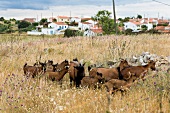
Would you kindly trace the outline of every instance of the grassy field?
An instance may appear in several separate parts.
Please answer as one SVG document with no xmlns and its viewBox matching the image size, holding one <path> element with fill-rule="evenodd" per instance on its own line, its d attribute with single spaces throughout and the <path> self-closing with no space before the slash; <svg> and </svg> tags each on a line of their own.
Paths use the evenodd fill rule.
<svg viewBox="0 0 170 113">
<path fill-rule="evenodd" d="M 87 66 L 94 63 L 104 63 L 110 60 L 118 61 L 121 58 L 130 58 L 134 55 L 140 55 L 146 51 L 159 56 L 170 56 L 170 35 L 149 35 L 143 34 L 145 35 L 123 36 L 125 35 L 115 36 L 104 36 L 91 38 L 87 37 L 60 38 L 56 36 L 34 36 L 20 35 L 22 36 L 14 35 L 0 35 L 0 105 L 0 112 L 5 113 L 78 113 L 108 113 L 108 107 L 106 93 L 104 89 L 93 90 L 87 89 L 69 89 L 69 79 L 68 74 L 65 75 L 62 88 L 59 87 L 57 83 L 49 82 L 48 83 L 42 79 L 28 79 L 23 76 L 23 66 L 26 61 L 29 65 L 33 65 L 41 56 L 41 61 L 52 60 L 56 63 L 59 63 L 66 59 L 71 60 L 76 57 L 85 61 L 86 74 L 88 77 Z M 119 92 L 112 98 L 110 107 L 113 113 L 170 113 L 170 75 L 164 71 L 159 71 L 156 77 L 154 72 L 149 72 L 148 78 L 144 82 L 140 81 L 132 87 L 129 93 L 122 98 Z"/>
</svg>

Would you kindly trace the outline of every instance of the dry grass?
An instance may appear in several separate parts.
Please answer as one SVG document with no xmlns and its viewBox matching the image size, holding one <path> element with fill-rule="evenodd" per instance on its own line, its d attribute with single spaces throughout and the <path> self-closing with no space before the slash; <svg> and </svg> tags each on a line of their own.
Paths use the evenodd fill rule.
<svg viewBox="0 0 170 113">
<path fill-rule="evenodd" d="M 103 63 L 109 60 L 117 60 L 120 58 L 128 58 L 133 56 L 131 55 L 139 55 L 143 52 L 147 51 L 153 54 L 160 56 L 170 56 L 170 35 L 156 35 L 120 36 L 106 36 L 90 38 L 81 37 L 65 38 L 59 38 L 55 36 L 50 37 L 44 36 L 26 36 L 4 35 L 0 35 L 0 82 L 0 112 L 7 113 L 11 112 L 16 113 L 24 113 L 28 112 L 35 113 L 61 113 L 102 113 L 109 112 L 107 104 L 106 91 L 103 89 L 96 90 L 82 89 L 70 89 L 68 83 L 69 79 L 67 74 L 64 78 L 64 81 L 62 89 L 57 85 L 59 84 L 51 82 L 46 82 L 42 79 L 28 79 L 23 76 L 23 66 L 26 62 L 31 65 L 41 56 L 41 61 L 52 59 L 55 63 L 59 63 L 66 59 L 71 60 L 76 57 L 79 59 L 83 59 L 87 62 L 86 65 L 86 73 L 88 76 L 87 70 L 87 66 L 93 63 Z M 118 93 L 113 98 L 110 106 L 113 113 L 126 113 L 124 112 L 133 113 L 153 113 L 162 112 L 166 113 L 170 112 L 170 81 L 169 83 L 170 77 L 167 73 L 162 71 L 158 73 L 158 76 L 148 77 L 145 82 L 140 82 L 131 88 L 131 90 L 128 94 L 123 97 Z M 149 75 L 152 75 L 151 71 Z"/>
</svg>

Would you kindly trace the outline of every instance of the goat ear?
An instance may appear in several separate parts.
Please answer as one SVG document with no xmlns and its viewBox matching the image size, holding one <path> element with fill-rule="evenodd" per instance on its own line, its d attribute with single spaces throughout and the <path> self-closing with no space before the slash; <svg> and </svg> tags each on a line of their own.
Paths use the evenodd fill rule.
<svg viewBox="0 0 170 113">
<path fill-rule="evenodd" d="M 33 66 L 36 66 L 38 64 L 36 63 L 35 62 Z"/>
<path fill-rule="evenodd" d="M 68 61 L 66 58 L 65 60 L 66 64 Z"/>
<path fill-rule="evenodd" d="M 86 62 L 82 64 L 84 65 L 83 66 L 87 63 Z"/>
<path fill-rule="evenodd" d="M 76 58 L 74 58 L 73 61 L 77 61 L 78 63 L 78 59 Z"/>
<path fill-rule="evenodd" d="M 89 67 L 88 65 L 88 71 L 92 70 L 91 69 L 90 65 Z"/>
</svg>

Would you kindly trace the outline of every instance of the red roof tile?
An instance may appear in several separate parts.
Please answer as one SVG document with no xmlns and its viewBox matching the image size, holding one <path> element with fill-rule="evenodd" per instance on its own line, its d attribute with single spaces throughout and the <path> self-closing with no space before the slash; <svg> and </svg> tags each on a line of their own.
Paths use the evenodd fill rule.
<svg viewBox="0 0 170 113">
<path fill-rule="evenodd" d="M 86 22 L 82 22 L 82 24 L 90 24 L 92 23 Z"/>
<path fill-rule="evenodd" d="M 35 22 L 36 18 L 24 18 L 23 20 L 28 22 L 33 23 Z"/>
<path fill-rule="evenodd" d="M 160 31 L 163 33 L 170 33 L 170 30 L 162 30 L 164 31 Z"/>
<path fill-rule="evenodd" d="M 165 26 L 158 26 L 154 28 L 157 30 L 164 30 L 165 28 Z"/>
<path fill-rule="evenodd" d="M 58 18 L 63 19 L 69 19 L 71 17 L 65 16 L 58 16 Z"/>
<path fill-rule="evenodd" d="M 68 25 L 66 23 L 62 22 L 54 22 L 55 24 L 60 25 Z"/>
<path fill-rule="evenodd" d="M 91 31 L 93 31 L 95 33 L 103 33 L 103 30 L 101 29 L 91 29 Z"/>
</svg>

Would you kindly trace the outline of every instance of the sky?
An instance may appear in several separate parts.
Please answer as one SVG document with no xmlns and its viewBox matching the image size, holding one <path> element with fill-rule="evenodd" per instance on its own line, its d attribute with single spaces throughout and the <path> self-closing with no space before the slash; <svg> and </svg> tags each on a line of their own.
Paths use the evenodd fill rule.
<svg viewBox="0 0 170 113">
<path fill-rule="evenodd" d="M 112 0 L 26 0 L 0 0 L 0 17 L 4 17 L 6 19 L 14 18 L 20 20 L 20 19 L 29 18 L 35 18 L 39 20 L 42 18 L 56 17 L 60 15 L 61 16 L 67 16 L 86 17 L 90 17 L 95 15 L 98 11 L 103 10 L 107 10 L 111 12 L 113 11 Z M 117 18 L 131 17 L 135 17 L 139 14 L 146 18 L 148 17 L 152 17 L 167 18 L 165 19 L 170 18 L 170 0 L 113 0 L 115 1 L 116 15 Z"/>
</svg>

